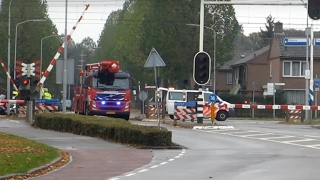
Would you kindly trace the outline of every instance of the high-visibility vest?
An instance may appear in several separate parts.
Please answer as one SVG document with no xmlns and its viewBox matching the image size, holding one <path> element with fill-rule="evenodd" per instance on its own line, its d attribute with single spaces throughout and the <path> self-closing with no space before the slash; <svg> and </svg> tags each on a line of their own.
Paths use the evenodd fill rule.
<svg viewBox="0 0 320 180">
<path fill-rule="evenodd" d="M 52 95 L 48 92 L 44 92 L 44 99 L 52 99 Z"/>
</svg>

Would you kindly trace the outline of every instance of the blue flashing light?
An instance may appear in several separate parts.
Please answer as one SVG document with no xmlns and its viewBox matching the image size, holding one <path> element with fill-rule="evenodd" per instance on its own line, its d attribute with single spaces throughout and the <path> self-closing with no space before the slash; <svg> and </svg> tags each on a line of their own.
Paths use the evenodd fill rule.
<svg viewBox="0 0 320 180">
<path fill-rule="evenodd" d="M 106 104 L 106 101 L 101 101 L 101 104 L 104 105 Z"/>
<path fill-rule="evenodd" d="M 116 102 L 117 105 L 121 105 L 121 102 L 117 101 L 119 102 Z"/>
</svg>

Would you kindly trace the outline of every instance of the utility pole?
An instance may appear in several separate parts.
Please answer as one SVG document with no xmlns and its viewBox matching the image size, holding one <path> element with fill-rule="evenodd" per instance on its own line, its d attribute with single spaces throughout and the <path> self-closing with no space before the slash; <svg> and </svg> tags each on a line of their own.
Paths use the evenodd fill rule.
<svg viewBox="0 0 320 180">
<path fill-rule="evenodd" d="M 67 36 L 68 38 L 67 31 L 67 16 L 68 4 L 68 0 L 65 0 L 65 29 L 64 46 L 64 53 L 63 74 L 63 96 L 62 111 L 64 115 L 66 112 L 66 104 L 67 88 L 67 49 L 68 43 Z"/>
</svg>

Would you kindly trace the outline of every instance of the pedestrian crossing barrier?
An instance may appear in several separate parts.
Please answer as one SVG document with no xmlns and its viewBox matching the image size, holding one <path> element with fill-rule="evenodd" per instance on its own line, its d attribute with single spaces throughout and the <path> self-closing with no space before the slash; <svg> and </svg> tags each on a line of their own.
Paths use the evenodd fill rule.
<svg viewBox="0 0 320 180">
<path fill-rule="evenodd" d="M 196 106 L 196 102 L 174 102 L 174 125 L 176 125 L 176 120 L 182 120 L 183 122 L 187 120 L 188 121 L 194 122 L 195 119 L 196 121 L 197 115 Z"/>
</svg>

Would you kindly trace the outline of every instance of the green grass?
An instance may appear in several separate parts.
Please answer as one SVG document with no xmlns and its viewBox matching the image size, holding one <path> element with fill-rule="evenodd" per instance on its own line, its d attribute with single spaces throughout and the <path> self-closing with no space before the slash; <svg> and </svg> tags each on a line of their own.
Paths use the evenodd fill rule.
<svg viewBox="0 0 320 180">
<path fill-rule="evenodd" d="M 30 140 L 16 136 L 0 132 L 0 176 L 18 173 L 25 173 L 32 169 L 46 164 L 59 157 L 59 153 L 58 149 Z"/>
</svg>

